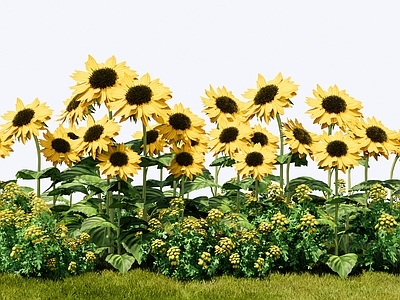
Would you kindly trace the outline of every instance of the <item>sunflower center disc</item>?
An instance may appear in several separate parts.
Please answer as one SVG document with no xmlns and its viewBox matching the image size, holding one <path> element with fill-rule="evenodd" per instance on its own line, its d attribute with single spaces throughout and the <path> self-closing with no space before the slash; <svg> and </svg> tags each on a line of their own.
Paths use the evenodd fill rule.
<svg viewBox="0 0 400 300">
<path fill-rule="evenodd" d="M 109 159 L 112 165 L 118 167 L 123 167 L 121 166 L 127 165 L 128 161 L 128 155 L 122 152 L 115 152 L 111 154 Z"/>
<path fill-rule="evenodd" d="M 223 129 L 219 137 L 220 142 L 223 143 L 229 143 L 235 141 L 236 141 L 237 137 L 238 137 L 239 131 L 236 127 L 230 127 Z"/>
<path fill-rule="evenodd" d="M 89 78 L 89 82 L 92 88 L 97 89 L 97 88 L 101 89 L 105 89 L 105 88 L 114 86 L 116 82 L 117 78 L 117 74 L 115 70 L 111 68 L 102 68 L 97 70 L 96 70 L 91 74 Z"/>
<path fill-rule="evenodd" d="M 367 127 L 366 133 L 367 137 L 371 139 L 372 142 L 379 143 L 386 142 L 387 140 L 387 135 L 385 131 L 379 127 L 377 126 L 372 126 L 368 128 Z"/>
<path fill-rule="evenodd" d="M 333 141 L 328 144 L 326 149 L 328 153 L 331 157 L 339 157 L 347 155 L 348 147 L 343 141 Z"/>
<path fill-rule="evenodd" d="M 145 85 L 140 85 L 129 88 L 129 89 L 125 96 L 127 101 L 130 105 L 142 105 L 147 103 L 151 101 L 152 93 L 153 95 L 151 88 Z"/>
<path fill-rule="evenodd" d="M 33 109 L 28 108 L 20 111 L 16 114 L 12 121 L 13 126 L 18 127 L 20 127 L 29 124 L 34 116 L 35 113 Z"/>
<path fill-rule="evenodd" d="M 217 98 L 215 103 L 216 103 L 217 108 L 219 108 L 223 113 L 227 113 L 231 114 L 239 112 L 238 111 L 238 107 L 236 102 L 230 98 L 226 96 L 222 96 Z"/>
<path fill-rule="evenodd" d="M 193 157 L 190 153 L 186 152 L 182 152 L 177 154 L 175 159 L 178 165 L 183 166 L 188 166 L 192 165 L 194 161 Z"/>
<path fill-rule="evenodd" d="M 185 130 L 190 128 L 191 126 L 191 121 L 189 117 L 182 113 L 175 113 L 171 115 L 169 119 L 169 124 L 176 130 Z"/>
<path fill-rule="evenodd" d="M 330 95 L 322 100 L 322 106 L 326 112 L 338 114 L 346 111 L 347 106 L 346 101 L 341 98 L 341 97 L 334 95 Z"/>
<path fill-rule="evenodd" d="M 245 159 L 245 161 L 248 166 L 255 167 L 263 164 L 264 157 L 263 156 L 260 152 L 252 152 L 248 153 Z"/>
<path fill-rule="evenodd" d="M 95 124 L 97 125 L 94 125 L 87 130 L 84 136 L 84 141 L 89 143 L 97 140 L 100 138 L 104 130 L 104 127 L 101 125 Z"/>
<path fill-rule="evenodd" d="M 268 85 L 266 86 L 261 88 L 257 93 L 254 99 L 254 103 L 257 105 L 264 105 L 264 104 L 272 102 L 277 94 L 279 89 L 278 86 L 274 85 Z"/>
<path fill-rule="evenodd" d="M 300 128 L 296 128 L 293 130 L 293 134 L 296 140 L 298 140 L 301 144 L 305 145 L 309 145 L 312 143 L 312 139 L 310 135 L 306 130 Z"/>
<path fill-rule="evenodd" d="M 79 138 L 76 134 L 72 132 L 68 132 L 67 134 L 70 139 L 75 140 Z"/>
<path fill-rule="evenodd" d="M 147 135 L 146 141 L 148 145 L 153 143 L 156 142 L 159 135 L 159 134 L 157 130 L 149 130 L 148 132 L 147 130 L 146 137 Z"/>
<path fill-rule="evenodd" d="M 254 144 L 259 143 L 263 146 L 268 144 L 268 138 L 264 133 L 260 132 L 255 132 L 253 138 L 252 136 L 251 140 Z"/>
<path fill-rule="evenodd" d="M 70 144 L 65 140 L 61 138 L 55 138 L 51 143 L 53 149 L 58 153 L 68 153 L 71 149 Z"/>
</svg>

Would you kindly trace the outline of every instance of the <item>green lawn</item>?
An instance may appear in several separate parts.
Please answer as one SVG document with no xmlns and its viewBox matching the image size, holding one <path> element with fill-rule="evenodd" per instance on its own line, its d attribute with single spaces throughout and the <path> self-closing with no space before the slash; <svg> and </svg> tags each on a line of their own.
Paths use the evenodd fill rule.
<svg viewBox="0 0 400 300">
<path fill-rule="evenodd" d="M 25 279 L 18 276 L 8 275 L 0 275 L 0 299 L 4 300 L 21 299 L 56 299 L 87 300 L 150 299 L 203 299 L 207 300 L 226 299 L 298 299 L 381 299 L 385 300 L 400 299 L 400 276 L 377 272 L 367 272 L 359 276 L 351 276 L 344 280 L 335 275 L 287 274 L 273 274 L 268 278 L 262 280 L 252 279 L 238 279 L 225 276 L 217 278 L 211 281 L 203 282 L 193 281 L 184 283 L 155 273 L 136 269 L 124 275 L 110 271 L 104 271 L 100 273 L 89 273 L 81 276 L 71 277 L 61 281 L 53 281 L 37 279 Z"/>
</svg>

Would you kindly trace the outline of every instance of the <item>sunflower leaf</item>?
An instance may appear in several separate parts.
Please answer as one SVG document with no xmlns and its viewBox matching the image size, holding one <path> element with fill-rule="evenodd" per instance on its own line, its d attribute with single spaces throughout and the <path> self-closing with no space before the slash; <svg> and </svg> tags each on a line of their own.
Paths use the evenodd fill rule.
<svg viewBox="0 0 400 300">
<path fill-rule="evenodd" d="M 353 253 L 348 253 L 340 256 L 332 255 L 331 255 L 328 260 L 326 264 L 335 272 L 338 273 L 341 278 L 346 278 L 352 270 L 356 263 L 358 258 L 357 254 Z"/>
<path fill-rule="evenodd" d="M 235 162 L 236 161 L 228 156 L 222 156 L 224 157 L 220 157 L 216 158 L 213 162 L 211 162 L 210 166 L 214 166 L 231 167 Z"/>
<path fill-rule="evenodd" d="M 117 269 L 123 274 L 127 272 L 132 266 L 135 261 L 134 257 L 126 253 L 125 253 L 121 255 L 119 254 L 108 254 L 105 260 L 109 263 L 116 269 Z"/>
</svg>

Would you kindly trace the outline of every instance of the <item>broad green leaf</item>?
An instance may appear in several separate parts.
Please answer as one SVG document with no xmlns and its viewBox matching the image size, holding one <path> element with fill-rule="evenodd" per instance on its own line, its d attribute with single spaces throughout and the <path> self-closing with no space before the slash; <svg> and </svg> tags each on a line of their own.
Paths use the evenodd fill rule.
<svg viewBox="0 0 400 300">
<path fill-rule="evenodd" d="M 242 189 L 244 190 L 248 190 L 250 186 L 254 183 L 254 179 L 251 177 L 247 177 L 239 181 L 235 179 L 229 181 L 224 184 L 223 183 L 222 189 L 229 190 L 238 190 Z"/>
<path fill-rule="evenodd" d="M 289 154 L 280 155 L 276 155 L 276 159 L 279 164 L 286 164 L 291 157 L 292 156 L 291 153 L 287 153 Z"/>
<path fill-rule="evenodd" d="M 228 156 L 222 156 L 224 157 L 219 157 L 215 159 L 215 160 L 211 162 L 210 166 L 214 167 L 215 166 L 229 167 L 233 166 L 234 163 L 235 165 L 235 160 L 231 158 Z"/>
<path fill-rule="evenodd" d="M 205 188 L 212 187 L 221 187 L 212 179 L 207 178 L 202 174 L 197 176 L 196 176 L 193 181 L 191 181 L 185 182 L 184 189 L 185 194 L 193 191 Z"/>
<path fill-rule="evenodd" d="M 117 269 L 123 274 L 125 274 L 132 266 L 135 261 L 134 257 L 126 253 L 125 253 L 121 255 L 117 254 L 108 254 L 105 260 L 109 263 L 116 269 Z"/>
<path fill-rule="evenodd" d="M 88 231 L 94 228 L 100 227 L 105 228 L 110 228 L 116 230 L 117 230 L 117 226 L 105 219 L 101 216 L 91 216 L 83 221 L 81 230 L 84 231 Z"/>
<path fill-rule="evenodd" d="M 304 166 L 308 166 L 307 156 L 305 154 L 304 156 L 300 158 L 298 153 L 297 152 L 293 154 L 292 153 L 291 162 L 292 163 L 294 163 L 296 167 Z"/>
<path fill-rule="evenodd" d="M 151 233 L 145 233 L 137 235 L 137 231 L 133 231 L 131 230 L 127 232 L 123 232 L 120 237 L 120 242 L 121 240 L 122 244 L 126 251 L 133 255 L 133 256 L 140 265 L 143 260 L 144 256 L 143 248 L 143 245 L 147 244 L 151 239 L 154 235 Z"/>
<path fill-rule="evenodd" d="M 362 190 L 363 191 L 368 190 L 375 184 L 381 184 L 381 185 L 389 188 L 391 186 L 383 181 L 379 180 L 369 180 L 360 183 L 354 186 L 349 190 L 352 191 L 358 191 Z"/>
<path fill-rule="evenodd" d="M 103 179 L 96 175 L 84 175 L 76 177 L 76 181 L 86 185 L 89 187 L 96 188 L 102 191 L 103 192 L 107 192 L 118 180 L 115 178 L 107 179 Z"/>
<path fill-rule="evenodd" d="M 293 193 L 295 192 L 296 187 L 302 184 L 306 184 L 310 189 L 315 190 L 321 191 L 329 195 L 333 192 L 332 191 L 326 183 L 322 181 L 314 179 L 314 178 L 306 176 L 302 176 L 291 180 L 287 186 L 286 188 L 288 192 Z"/>
<path fill-rule="evenodd" d="M 87 216 L 88 217 L 90 217 L 98 214 L 98 209 L 89 204 L 85 203 L 76 203 L 68 210 L 71 212 L 78 212 L 83 214 Z"/>
<path fill-rule="evenodd" d="M 88 191 L 86 187 L 80 183 L 76 182 L 71 182 L 69 183 L 64 183 L 50 191 L 48 193 L 49 196 L 64 195 L 70 195 L 75 192 L 80 192 L 84 194 L 88 194 Z"/>
<path fill-rule="evenodd" d="M 348 253 L 340 256 L 332 255 L 330 256 L 327 262 L 327 264 L 334 272 L 338 273 L 341 278 L 346 278 L 350 273 L 355 265 L 356 265 L 358 257 L 357 254 L 353 253 Z"/>
<path fill-rule="evenodd" d="M 24 180 L 37 179 L 49 178 L 53 181 L 57 181 L 60 177 L 60 171 L 58 168 L 54 167 L 50 167 L 40 171 L 36 171 L 24 169 L 17 172 L 16 177 L 17 178 L 26 179 Z"/>
</svg>

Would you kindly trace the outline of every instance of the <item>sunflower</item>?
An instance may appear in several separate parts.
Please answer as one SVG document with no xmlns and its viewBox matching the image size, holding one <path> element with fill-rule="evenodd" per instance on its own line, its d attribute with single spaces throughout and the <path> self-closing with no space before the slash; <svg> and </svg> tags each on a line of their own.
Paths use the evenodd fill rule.
<svg viewBox="0 0 400 300">
<path fill-rule="evenodd" d="M 349 135 L 344 135 L 341 131 L 337 131 L 334 135 L 328 135 L 328 133 L 324 131 L 321 137 L 319 142 L 315 144 L 314 151 L 314 159 L 318 162 L 318 166 L 324 168 L 325 171 L 333 167 L 336 167 L 341 170 L 345 173 L 347 168 L 353 168 L 358 165 L 358 162 L 361 158 L 359 154 L 361 150 L 360 149 L 360 145 Z"/>
<path fill-rule="evenodd" d="M 214 157 L 220 153 L 228 154 L 232 159 L 234 153 L 249 147 L 249 143 L 248 138 L 253 136 L 253 132 L 250 126 L 246 123 L 235 120 L 235 121 L 227 123 L 227 125 L 223 127 L 216 129 L 212 129 L 210 133 L 211 140 L 210 145 L 210 151 L 215 152 Z"/>
<path fill-rule="evenodd" d="M 274 153 L 275 153 L 279 146 L 278 147 L 279 138 L 271 133 L 260 125 L 258 124 L 252 128 L 253 130 L 253 135 L 249 140 L 251 146 L 256 144 L 258 143 L 263 147 L 267 147 L 269 152 L 270 151 Z"/>
<path fill-rule="evenodd" d="M 13 150 L 11 147 L 14 143 L 13 139 L 11 138 L 7 138 L 3 140 L 3 139 L 0 135 L 0 156 L 1 158 L 5 158 L 5 157 L 10 155 L 10 152 L 13 152 Z"/>
<path fill-rule="evenodd" d="M 274 162 L 276 161 L 276 157 L 274 153 L 270 151 L 266 147 L 262 147 L 260 143 L 256 143 L 256 144 L 250 147 L 244 148 L 243 151 L 235 154 L 234 158 L 236 162 L 234 165 L 235 169 L 237 170 L 239 175 L 243 177 L 251 176 L 257 180 L 261 180 L 263 176 L 266 176 L 273 173 L 271 172 L 275 169 Z"/>
<path fill-rule="evenodd" d="M 108 151 L 104 153 L 100 153 L 98 156 L 98 160 L 100 161 L 99 166 L 100 171 L 109 178 L 115 176 L 119 176 L 122 180 L 126 181 L 128 176 L 136 175 L 141 168 L 139 165 L 141 159 L 139 155 L 128 147 L 127 147 L 122 143 L 116 146 L 112 145 L 108 145 Z"/>
<path fill-rule="evenodd" d="M 45 149 L 41 150 L 47 161 L 51 161 L 54 166 L 59 163 L 65 162 L 64 163 L 71 168 L 72 162 L 78 162 L 80 159 L 77 152 L 75 152 L 76 146 L 76 142 L 69 137 L 67 132 L 65 128 L 61 125 L 52 133 L 48 131 L 44 134 L 44 140 L 39 140 L 40 145 Z"/>
<path fill-rule="evenodd" d="M 95 122 L 92 116 L 87 117 L 87 128 L 82 127 L 77 130 L 76 133 L 78 137 L 77 141 L 78 141 L 77 151 L 82 154 L 82 152 L 91 154 L 93 158 L 102 151 L 107 151 L 112 139 L 114 137 L 118 134 L 121 126 L 114 121 L 113 120 L 109 120 L 107 116 L 105 116 L 100 120 Z"/>
<path fill-rule="evenodd" d="M 137 73 L 129 68 L 124 62 L 117 64 L 114 56 L 110 57 L 105 63 L 97 63 L 95 59 L 90 55 L 88 55 L 88 60 L 86 63 L 86 71 L 77 71 L 71 76 L 78 84 L 70 88 L 74 90 L 73 94 L 77 96 L 77 101 L 85 102 L 89 104 L 96 102 L 99 104 L 110 101 L 111 97 L 110 96 L 114 88 L 119 87 L 119 81 L 124 78 L 124 74 L 134 77 L 137 77 Z"/>
<path fill-rule="evenodd" d="M 397 132 L 390 130 L 384 126 L 381 122 L 376 120 L 373 116 L 372 118 L 367 118 L 367 120 L 361 119 L 350 129 L 355 136 L 357 142 L 358 141 L 360 145 L 361 150 L 364 152 L 364 156 L 373 156 L 377 161 L 378 155 L 383 155 L 387 160 L 389 156 L 389 152 L 396 153 L 397 148 L 400 146 L 399 141 L 399 135 Z"/>
<path fill-rule="evenodd" d="M 290 148 L 292 153 L 298 153 L 300 158 L 306 155 L 310 155 L 311 158 L 313 158 L 313 150 L 314 146 L 318 141 L 318 135 L 310 132 L 303 127 L 301 123 L 300 124 L 296 118 L 294 121 L 289 119 L 287 123 L 282 123 L 283 127 L 282 131 L 286 138 L 285 140 L 285 144 L 288 144 Z"/>
<path fill-rule="evenodd" d="M 4 124 L 1 130 L 3 140 L 7 140 L 7 138 L 13 136 L 17 139 L 22 141 L 23 144 L 25 144 L 27 139 L 31 139 L 32 135 L 37 136 L 39 135 L 39 130 L 44 129 L 44 122 L 50 119 L 51 113 L 52 115 L 52 110 L 44 103 L 41 104 L 37 98 L 30 104 L 25 106 L 21 100 L 17 97 L 16 108 L 16 112 L 8 111 L 3 117 L 8 123 Z"/>
<path fill-rule="evenodd" d="M 184 140 L 192 140 L 197 142 L 201 140 L 201 135 L 205 135 L 205 131 L 203 128 L 205 125 L 204 120 L 198 117 L 191 112 L 189 108 L 184 108 L 182 104 L 180 103 L 174 106 L 173 110 L 167 111 L 166 120 L 159 125 L 155 127 L 163 136 L 167 140 L 171 142 L 175 141 Z"/>
<path fill-rule="evenodd" d="M 167 145 L 166 141 L 163 138 L 159 131 L 155 129 L 151 126 L 146 127 L 146 151 L 149 156 L 153 156 L 158 155 L 163 152 L 164 152 L 164 149 Z M 133 138 L 138 139 L 143 139 L 143 131 L 139 131 L 132 135 Z"/>
<path fill-rule="evenodd" d="M 298 90 L 298 86 L 292 81 L 290 81 L 290 77 L 284 79 L 280 72 L 273 80 L 267 82 L 261 74 L 258 73 L 257 88 L 253 89 L 248 89 L 243 95 L 243 97 L 250 100 L 246 108 L 246 116 L 250 119 L 255 115 L 260 119 L 264 118 L 265 122 L 269 124 L 270 118 L 275 118 L 277 113 L 282 114 L 284 113 L 284 108 L 287 108 L 291 106 L 290 98 L 296 95 L 296 91 Z"/>
<path fill-rule="evenodd" d="M 169 110 L 169 106 L 164 101 L 171 99 L 171 90 L 158 81 L 160 79 L 151 80 L 149 74 L 143 75 L 140 79 L 136 79 L 126 74 L 124 78 L 121 82 L 121 87 L 114 90 L 112 94 L 114 101 L 108 104 L 108 108 L 113 111 L 116 110 L 114 116 L 121 116 L 121 122 L 131 118 L 135 120 L 141 119 L 143 123 L 147 126 L 149 117 L 153 117 L 157 120 L 157 117 L 165 115 L 165 110 Z"/>
<path fill-rule="evenodd" d="M 233 96 L 232 92 L 227 90 L 224 86 L 221 88 L 217 88 L 216 92 L 210 84 L 210 90 L 205 92 L 207 97 L 202 97 L 202 101 L 206 107 L 203 111 L 209 116 L 211 122 L 213 123 L 217 122 L 223 126 L 227 123 L 237 119 L 243 122 L 246 120 L 243 115 L 244 109 L 244 103 L 243 103 Z"/>
<path fill-rule="evenodd" d="M 313 91 L 315 98 L 308 97 L 306 101 L 312 108 L 305 112 L 309 114 L 314 118 L 314 123 L 317 123 L 321 125 L 322 129 L 332 124 L 337 125 L 344 131 L 348 125 L 357 122 L 358 118 L 362 117 L 360 110 L 362 106 L 360 101 L 356 100 L 347 94 L 345 90 L 341 90 L 335 85 L 328 88 L 328 91 L 324 91 L 318 84 L 317 89 Z"/>
<path fill-rule="evenodd" d="M 63 124 L 67 119 L 71 125 L 72 124 L 73 124 L 85 119 L 88 114 L 93 112 L 93 111 L 90 104 L 89 106 L 87 102 L 83 102 L 75 99 L 79 98 L 77 96 L 73 96 L 64 101 L 65 109 L 66 110 L 62 110 L 61 114 L 61 118 L 56 121 L 61 121 Z"/>
<path fill-rule="evenodd" d="M 205 160 L 203 155 L 199 153 L 194 151 L 186 146 L 179 147 L 174 144 L 171 149 L 171 152 L 175 154 L 170 166 L 168 168 L 175 178 L 180 177 L 178 176 L 184 175 L 192 180 L 194 175 L 201 174 L 204 168 L 203 164 Z"/>
</svg>

